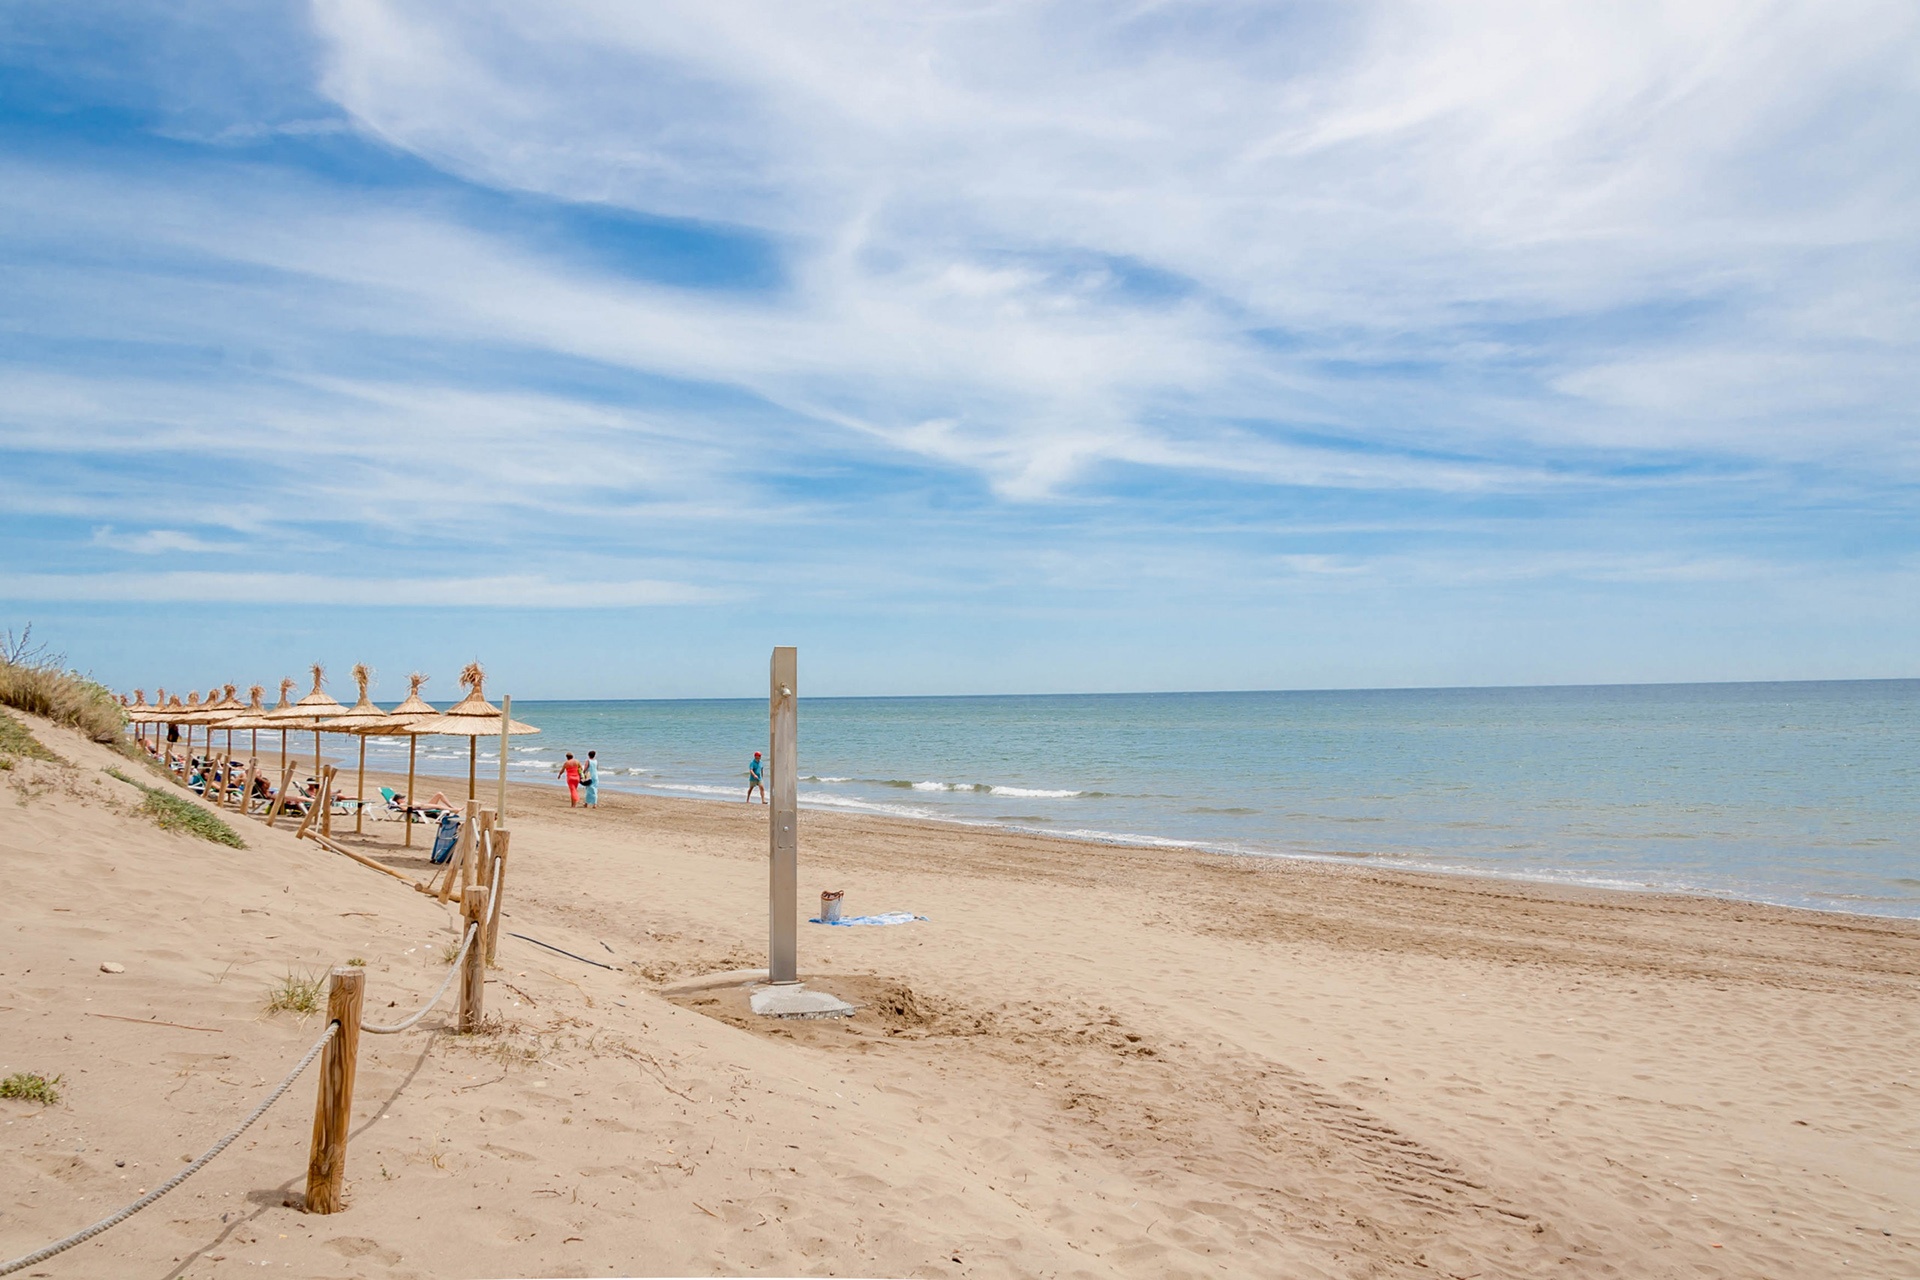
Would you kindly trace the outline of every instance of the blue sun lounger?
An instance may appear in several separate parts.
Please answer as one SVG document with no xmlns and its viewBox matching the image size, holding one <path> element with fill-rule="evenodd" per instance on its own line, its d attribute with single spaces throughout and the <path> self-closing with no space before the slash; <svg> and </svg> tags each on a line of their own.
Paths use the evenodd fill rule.
<svg viewBox="0 0 1920 1280">
<path fill-rule="evenodd" d="M 431 853 L 431 863 L 436 864 L 443 864 L 449 861 L 458 838 L 461 820 L 458 816 L 449 813 L 442 816 Z"/>
</svg>

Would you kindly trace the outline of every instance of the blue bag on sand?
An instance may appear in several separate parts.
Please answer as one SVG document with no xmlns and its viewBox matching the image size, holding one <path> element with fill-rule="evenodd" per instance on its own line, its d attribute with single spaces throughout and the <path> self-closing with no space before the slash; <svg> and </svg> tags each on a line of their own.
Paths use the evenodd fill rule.
<svg viewBox="0 0 1920 1280">
<path fill-rule="evenodd" d="M 436 864 L 443 864 L 450 860 L 459 833 L 461 819 L 450 812 L 441 818 L 439 828 L 435 838 L 431 854 L 431 863 Z"/>
</svg>

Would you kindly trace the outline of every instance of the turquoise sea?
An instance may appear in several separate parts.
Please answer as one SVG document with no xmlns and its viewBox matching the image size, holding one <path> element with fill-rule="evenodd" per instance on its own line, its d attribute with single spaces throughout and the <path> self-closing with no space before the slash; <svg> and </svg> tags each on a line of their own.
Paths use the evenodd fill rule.
<svg viewBox="0 0 1920 1280">
<path fill-rule="evenodd" d="M 1799 906 L 1920 919 L 1920 680 L 1885 681 L 1415 690 L 805 699 L 799 705 L 802 806 L 984 824 L 1070 837 L 1616 887 L 1721 895 Z M 508 766 L 517 780 L 551 777 L 564 751 L 598 750 L 606 789 L 739 802 L 751 751 L 767 747 L 766 703 L 759 700 L 515 702 L 515 715 L 544 731 L 515 741 Z M 464 775 L 465 745 L 424 738 L 422 769 Z M 369 760 L 404 769 L 404 746 L 374 742 Z"/>
</svg>

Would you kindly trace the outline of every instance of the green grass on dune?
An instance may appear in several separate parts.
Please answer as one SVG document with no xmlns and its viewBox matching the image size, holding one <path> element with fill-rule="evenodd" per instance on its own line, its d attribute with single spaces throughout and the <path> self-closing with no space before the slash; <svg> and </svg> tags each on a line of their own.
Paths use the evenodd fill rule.
<svg viewBox="0 0 1920 1280">
<path fill-rule="evenodd" d="M 182 830 L 210 841 L 238 849 L 246 848 L 245 842 L 235 830 L 221 819 L 184 796 L 146 785 L 115 768 L 108 768 L 104 772 L 139 789 L 144 795 L 141 811 L 152 817 L 162 830 Z"/>
<path fill-rule="evenodd" d="M 24 724 L 4 711 L 0 711 L 0 758 L 21 757 L 57 762 L 59 758 L 38 741 Z M 10 759 L 5 767 L 11 767 Z"/>
</svg>

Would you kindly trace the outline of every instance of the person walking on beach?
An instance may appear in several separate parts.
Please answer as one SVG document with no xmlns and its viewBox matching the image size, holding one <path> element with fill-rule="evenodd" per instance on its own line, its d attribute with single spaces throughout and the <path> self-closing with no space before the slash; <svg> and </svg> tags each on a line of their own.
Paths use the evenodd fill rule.
<svg viewBox="0 0 1920 1280">
<path fill-rule="evenodd" d="M 748 770 L 748 785 L 746 799 L 748 803 L 752 802 L 754 790 L 759 788 L 762 804 L 766 803 L 766 794 L 764 785 L 762 753 L 755 751 Z"/>
<path fill-rule="evenodd" d="M 598 781 L 596 751 L 590 750 L 587 755 L 583 777 L 584 799 L 584 807 L 597 808 L 597 785 Z"/>
<path fill-rule="evenodd" d="M 580 788 L 582 773 L 581 766 L 572 753 L 567 752 L 561 771 L 570 792 L 570 803 L 572 807 L 578 807 L 580 800 Z"/>
</svg>

